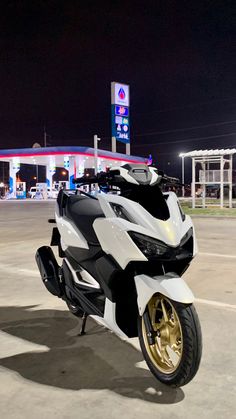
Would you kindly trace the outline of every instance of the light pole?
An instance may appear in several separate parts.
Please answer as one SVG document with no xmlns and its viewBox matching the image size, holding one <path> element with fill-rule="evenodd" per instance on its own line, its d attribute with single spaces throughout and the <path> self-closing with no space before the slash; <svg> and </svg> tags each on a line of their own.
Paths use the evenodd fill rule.
<svg viewBox="0 0 236 419">
<path fill-rule="evenodd" d="M 94 135 L 94 168 L 95 176 L 97 175 L 98 171 L 98 141 L 102 140 L 96 135 Z M 98 185 L 96 182 L 95 186 L 95 190 L 97 193 L 98 189 Z"/>
<path fill-rule="evenodd" d="M 47 134 L 46 130 L 46 126 L 44 125 L 43 137 L 44 143 L 44 145 L 45 149 L 48 145 L 50 146 L 53 144 L 49 143 L 47 139 L 49 138 L 50 140 L 51 136 L 52 135 Z"/>
<path fill-rule="evenodd" d="M 182 197 L 186 196 L 185 195 L 185 191 L 184 184 L 185 179 L 183 178 L 185 178 L 184 167 L 184 153 L 180 153 L 179 156 L 180 157 L 182 158 Z"/>
<path fill-rule="evenodd" d="M 2 162 L 2 174 L 3 184 L 5 182 L 5 178 L 4 167 L 4 162 Z"/>
<path fill-rule="evenodd" d="M 95 175 L 97 175 L 98 169 L 98 141 L 102 140 L 96 135 L 94 135 L 94 167 Z"/>
</svg>

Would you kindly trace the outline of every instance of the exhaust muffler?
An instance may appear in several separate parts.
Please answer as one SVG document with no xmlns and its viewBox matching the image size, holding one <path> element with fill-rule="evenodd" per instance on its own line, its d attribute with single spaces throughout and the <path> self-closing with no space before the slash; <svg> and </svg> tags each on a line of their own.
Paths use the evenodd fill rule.
<svg viewBox="0 0 236 419">
<path fill-rule="evenodd" d="M 51 247 L 47 246 L 41 246 L 37 251 L 35 256 L 36 260 L 41 276 L 43 282 L 49 292 L 54 295 L 60 297 L 63 295 L 62 287 L 60 282 L 59 275 L 59 266 L 57 262 Z"/>
</svg>

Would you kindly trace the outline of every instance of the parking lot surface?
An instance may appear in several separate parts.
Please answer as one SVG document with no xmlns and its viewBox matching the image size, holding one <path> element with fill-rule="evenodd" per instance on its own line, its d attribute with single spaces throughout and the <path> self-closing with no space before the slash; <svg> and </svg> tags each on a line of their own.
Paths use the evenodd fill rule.
<svg viewBox="0 0 236 419">
<path fill-rule="evenodd" d="M 181 389 L 171 389 L 156 381 L 146 367 L 139 349 L 137 339 L 123 341 L 90 319 L 88 323 L 87 334 L 82 337 L 78 336 L 79 320 L 69 313 L 63 301 L 49 294 L 40 279 L 34 258 L 36 249 L 42 245 L 49 244 L 52 225 L 47 223 L 47 219 L 53 217 L 54 202 L 26 201 L 1 201 L 0 206 L 0 355 L 0 417 L 4 419 L 14 418 L 21 419 L 78 418 L 82 419 L 101 418 L 140 418 L 150 417 L 175 419 L 179 418 L 224 419 L 235 417 L 236 407 L 236 357 L 235 353 L 236 331 L 236 219 L 193 218 L 198 239 L 199 253 L 184 276 L 196 298 L 196 306 L 202 327 L 203 339 L 203 356 L 199 371 L 193 381 Z"/>
</svg>

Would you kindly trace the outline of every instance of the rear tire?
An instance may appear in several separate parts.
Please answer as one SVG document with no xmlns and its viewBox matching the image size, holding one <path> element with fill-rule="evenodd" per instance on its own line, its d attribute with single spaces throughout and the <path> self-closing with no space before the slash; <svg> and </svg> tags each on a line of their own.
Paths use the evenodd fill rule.
<svg viewBox="0 0 236 419">
<path fill-rule="evenodd" d="M 162 295 L 157 294 L 152 297 L 147 306 L 143 316 L 140 316 L 138 320 L 138 331 L 140 344 L 143 355 L 150 370 L 157 379 L 167 385 L 174 387 L 179 387 L 188 383 L 195 375 L 199 367 L 202 351 L 202 338 L 200 325 L 197 313 L 193 305 L 187 305 L 173 301 Z M 144 320 L 145 315 L 149 317 L 154 334 L 154 341 L 150 341 L 150 337 L 147 336 L 147 332 Z"/>
</svg>

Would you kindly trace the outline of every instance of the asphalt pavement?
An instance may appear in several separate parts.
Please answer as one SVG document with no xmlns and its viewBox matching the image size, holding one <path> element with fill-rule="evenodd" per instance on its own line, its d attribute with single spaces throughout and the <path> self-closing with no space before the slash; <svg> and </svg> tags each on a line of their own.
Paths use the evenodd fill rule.
<svg viewBox="0 0 236 419">
<path fill-rule="evenodd" d="M 0 201 L 0 417 L 4 419 L 48 419 L 54 418 L 106 419 L 155 417 L 163 419 L 170 418 L 233 419 L 236 411 L 236 357 L 235 353 L 236 333 L 236 228 L 236 219 L 228 219 L 194 218 L 199 247 L 199 253 L 184 276 L 196 297 L 195 303 L 202 327 L 203 337 L 203 356 L 199 371 L 192 382 L 179 389 L 171 389 L 156 381 L 147 368 L 142 358 L 137 339 L 123 341 L 106 329 L 89 320 L 86 335 L 82 337 L 78 336 L 79 320 L 69 313 L 64 302 L 48 293 L 41 282 L 34 258 L 36 249 L 41 245 L 49 244 L 52 225 L 47 223 L 47 219 L 53 216 L 54 202 L 24 201 Z"/>
</svg>

